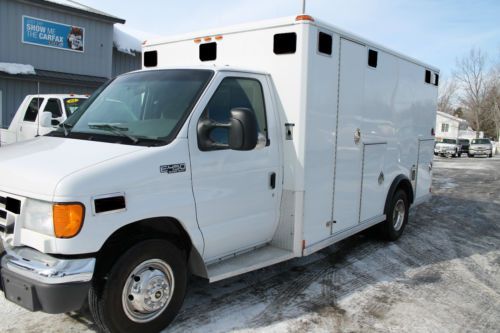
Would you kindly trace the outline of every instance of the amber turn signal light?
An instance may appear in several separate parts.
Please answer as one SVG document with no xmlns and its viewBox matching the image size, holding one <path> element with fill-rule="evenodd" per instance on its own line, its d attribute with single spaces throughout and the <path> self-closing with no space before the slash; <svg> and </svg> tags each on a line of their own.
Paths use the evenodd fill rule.
<svg viewBox="0 0 500 333">
<path fill-rule="evenodd" d="M 84 206 L 79 203 L 73 203 L 69 204 L 53 204 L 53 217 L 54 233 L 57 238 L 71 238 L 77 235 L 80 231 L 83 224 L 84 216 Z"/>
</svg>

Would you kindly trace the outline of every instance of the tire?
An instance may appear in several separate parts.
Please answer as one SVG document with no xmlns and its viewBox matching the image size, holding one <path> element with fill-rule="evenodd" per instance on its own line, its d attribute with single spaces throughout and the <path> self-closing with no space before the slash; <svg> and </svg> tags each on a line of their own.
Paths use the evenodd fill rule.
<svg viewBox="0 0 500 333">
<path fill-rule="evenodd" d="M 468 154 L 468 157 L 473 158 L 475 156 L 472 154 Z"/>
<path fill-rule="evenodd" d="M 384 239 L 388 241 L 394 241 L 398 239 L 402 234 L 408 222 L 409 206 L 409 201 L 406 192 L 399 188 L 394 194 L 389 204 L 385 213 L 386 215 L 386 221 L 382 222 L 379 226 L 379 230 L 380 236 Z"/>
<path fill-rule="evenodd" d="M 185 253 L 169 242 L 164 240 L 147 240 L 137 244 L 124 253 L 111 268 L 103 286 L 96 282 L 89 291 L 89 307 L 96 324 L 102 332 L 159 332 L 170 324 L 177 314 L 183 303 L 187 285 L 187 269 Z M 139 290 L 154 289 L 147 293 L 134 293 L 133 286 L 140 286 Z M 148 305 L 144 298 L 149 299 L 149 305 L 156 304 L 159 309 L 155 311 L 152 307 L 145 309 Z M 155 287 L 151 287 L 150 283 L 155 283 Z M 171 289 L 173 285 L 173 293 Z"/>
</svg>

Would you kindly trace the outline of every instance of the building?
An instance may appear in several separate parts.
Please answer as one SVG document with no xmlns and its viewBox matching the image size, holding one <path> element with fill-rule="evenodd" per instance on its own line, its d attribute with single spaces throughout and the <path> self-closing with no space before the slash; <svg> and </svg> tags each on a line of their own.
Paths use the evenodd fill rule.
<svg viewBox="0 0 500 333">
<path fill-rule="evenodd" d="M 440 141 L 445 138 L 450 139 L 466 139 L 470 140 L 474 138 L 483 138 L 483 132 L 477 132 L 472 129 L 468 124 L 466 120 L 443 112 L 437 111 L 435 137 L 436 141 Z"/>
<path fill-rule="evenodd" d="M 5 128 L 9 125 L 20 103 L 26 95 L 41 93 L 78 93 L 89 94 L 111 78 L 124 72 L 141 68 L 140 41 L 136 41 L 139 46 L 131 47 L 130 43 L 133 38 L 115 28 L 114 24 L 124 24 L 125 20 L 69 0 L 0 0 L 0 125 Z M 123 48 L 115 41 L 117 35 L 118 42 L 125 41 L 128 46 Z"/>
</svg>

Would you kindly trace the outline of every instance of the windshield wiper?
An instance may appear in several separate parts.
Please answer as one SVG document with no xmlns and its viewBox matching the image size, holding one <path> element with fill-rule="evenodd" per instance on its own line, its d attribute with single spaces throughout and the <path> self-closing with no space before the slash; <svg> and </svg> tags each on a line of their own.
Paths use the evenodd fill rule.
<svg viewBox="0 0 500 333">
<path fill-rule="evenodd" d="M 129 130 L 128 128 L 108 123 L 89 123 L 88 126 L 91 129 L 96 129 L 100 130 L 109 131 L 122 137 L 126 137 L 132 141 L 135 145 L 139 140 L 139 139 L 135 137 L 124 132 Z"/>
</svg>

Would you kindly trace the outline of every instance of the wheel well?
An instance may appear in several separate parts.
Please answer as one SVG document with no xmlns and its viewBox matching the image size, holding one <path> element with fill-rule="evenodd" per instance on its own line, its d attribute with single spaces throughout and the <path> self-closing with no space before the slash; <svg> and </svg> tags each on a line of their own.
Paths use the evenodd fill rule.
<svg viewBox="0 0 500 333">
<path fill-rule="evenodd" d="M 398 189 L 402 189 L 406 193 L 409 200 L 410 206 L 414 201 L 414 194 L 413 187 L 410 181 L 407 177 L 403 175 L 399 175 L 399 176 L 395 178 L 390 187 L 388 193 L 386 200 L 386 202 L 384 212 L 387 213 L 391 200 L 391 199 L 395 193 Z"/>
<path fill-rule="evenodd" d="M 186 262 L 190 256 L 193 248 L 191 240 L 189 236 L 179 221 L 176 219 L 168 217 L 161 217 L 157 218 L 152 218 L 139 221 L 129 224 L 115 231 L 106 241 L 99 251 L 97 257 L 94 275 L 99 280 L 105 277 L 111 267 L 121 255 L 131 247 L 141 241 L 152 239 L 164 239 L 171 242 L 180 249 L 184 251 Z"/>
</svg>

